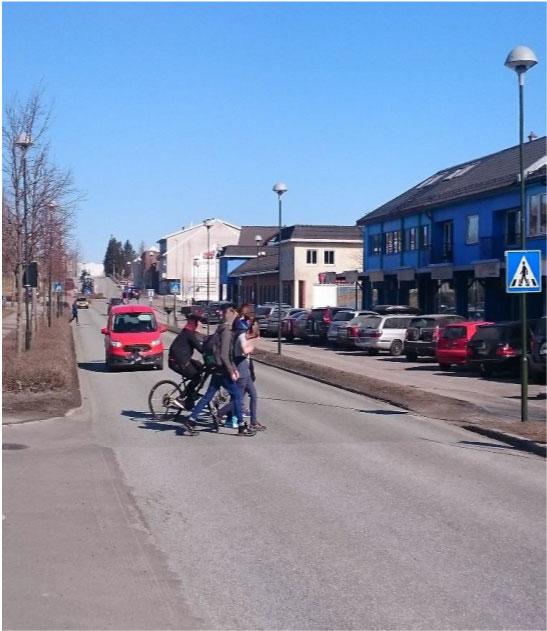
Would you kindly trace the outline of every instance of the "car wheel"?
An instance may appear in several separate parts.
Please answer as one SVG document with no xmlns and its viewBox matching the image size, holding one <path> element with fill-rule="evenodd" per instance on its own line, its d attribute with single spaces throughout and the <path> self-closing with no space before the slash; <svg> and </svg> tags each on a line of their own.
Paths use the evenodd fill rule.
<svg viewBox="0 0 547 631">
<path fill-rule="evenodd" d="M 107 356 L 106 355 L 105 360 L 106 370 L 110 372 L 113 371 L 113 364 L 109 357 Z"/>
<path fill-rule="evenodd" d="M 416 353 L 414 352 L 407 352 L 406 355 L 406 360 L 410 362 L 414 362 L 417 361 L 418 357 Z"/>
<path fill-rule="evenodd" d="M 288 342 L 292 342 L 294 340 L 294 336 L 295 335 L 289 334 L 285 336 L 285 340 Z"/>
<path fill-rule="evenodd" d="M 394 340 L 392 343 L 389 351 L 391 356 L 400 356 L 402 352 L 403 348 L 403 343 L 399 340 Z"/>
<path fill-rule="evenodd" d="M 486 378 L 490 377 L 494 374 L 494 369 L 490 366 L 484 365 L 486 364 L 481 363 L 479 368 L 481 377 Z"/>
<path fill-rule="evenodd" d="M 449 371 L 451 366 L 450 364 L 444 363 L 439 363 L 439 369 L 443 371 Z"/>
<path fill-rule="evenodd" d="M 371 356 L 375 356 L 379 354 L 379 350 L 377 349 L 370 349 L 369 348 L 368 353 Z"/>
</svg>

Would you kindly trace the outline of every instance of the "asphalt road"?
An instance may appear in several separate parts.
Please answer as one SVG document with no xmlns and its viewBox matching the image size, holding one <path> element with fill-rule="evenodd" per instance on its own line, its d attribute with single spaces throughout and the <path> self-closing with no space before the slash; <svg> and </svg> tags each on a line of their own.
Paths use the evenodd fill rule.
<svg viewBox="0 0 547 631">
<path fill-rule="evenodd" d="M 318 384 L 262 365 L 257 367 L 261 420 L 269 429 L 251 438 L 238 438 L 231 429 L 211 434 L 205 426 L 198 437 L 183 436 L 177 423 L 154 423 L 147 415 L 146 394 L 153 383 L 171 371 L 104 373 L 101 328 L 104 322 L 105 305 L 97 300 L 89 311 L 81 313 L 76 343 L 85 408 L 65 419 L 5 427 L 3 442 L 27 447 L 4 451 L 4 629 L 543 629 L 545 625 L 545 460 L 447 425 L 423 419 L 363 397 Z"/>
</svg>

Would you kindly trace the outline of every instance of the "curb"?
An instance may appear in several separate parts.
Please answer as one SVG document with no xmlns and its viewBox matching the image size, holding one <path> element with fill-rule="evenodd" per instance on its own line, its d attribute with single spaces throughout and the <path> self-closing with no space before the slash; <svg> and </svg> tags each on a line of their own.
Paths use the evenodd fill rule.
<svg viewBox="0 0 547 631">
<path fill-rule="evenodd" d="M 483 427 L 479 425 L 462 424 L 462 422 L 453 421 L 457 426 L 474 433 L 497 440 L 523 451 L 535 454 L 545 458 L 546 456 L 547 446 L 525 438 L 498 430 Z M 407 411 L 413 412 L 421 416 L 420 412 L 414 411 L 409 407 L 372 394 L 365 394 L 361 391 L 355 388 L 334 383 L 326 379 L 300 373 L 294 369 L 273 364 L 264 359 L 259 359 L 254 356 L 253 360 L 261 364 L 280 370 L 320 383 L 359 395 L 368 397 Z M 441 422 L 450 423 L 448 419 L 433 419 Z"/>
</svg>

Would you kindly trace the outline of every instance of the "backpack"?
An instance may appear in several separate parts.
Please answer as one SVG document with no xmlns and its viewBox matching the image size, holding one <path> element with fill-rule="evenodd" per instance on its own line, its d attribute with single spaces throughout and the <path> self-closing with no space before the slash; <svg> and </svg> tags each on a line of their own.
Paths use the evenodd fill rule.
<svg viewBox="0 0 547 631">
<path fill-rule="evenodd" d="M 202 354 L 205 367 L 213 370 L 222 368 L 223 364 L 221 355 L 222 339 L 222 327 L 218 327 L 214 333 L 206 337 L 203 343 L 203 347 Z"/>
</svg>

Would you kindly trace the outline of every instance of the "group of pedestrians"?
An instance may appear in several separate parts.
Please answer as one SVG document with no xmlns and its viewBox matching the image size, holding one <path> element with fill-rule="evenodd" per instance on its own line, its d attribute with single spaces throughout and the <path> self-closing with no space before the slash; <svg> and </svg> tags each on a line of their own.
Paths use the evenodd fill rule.
<svg viewBox="0 0 547 631">
<path fill-rule="evenodd" d="M 172 343 L 169 352 L 169 366 L 188 380 L 184 395 L 184 401 L 178 401 L 179 406 L 193 408 L 184 422 L 187 431 L 193 434 L 200 415 L 222 388 L 230 395 L 230 403 L 218 411 L 213 420 L 217 426 L 222 422 L 222 416 L 227 413 L 233 420 L 240 436 L 253 436 L 258 431 L 262 431 L 267 428 L 258 421 L 257 412 L 257 396 L 254 370 L 251 355 L 253 351 L 253 340 L 259 337 L 258 323 L 252 317 L 250 305 L 243 305 L 238 310 L 234 305 L 228 304 L 223 307 L 222 320 L 217 329 L 211 336 L 204 338 L 201 328 L 204 323 L 199 316 L 190 314 L 187 319 L 187 323 Z M 197 389 L 204 371 L 211 374 L 207 390 L 194 407 L 194 403 L 198 396 Z M 250 424 L 245 423 L 244 402 L 245 395 L 249 396 L 249 410 Z M 202 353 L 203 363 L 195 359 L 194 351 Z"/>
</svg>

